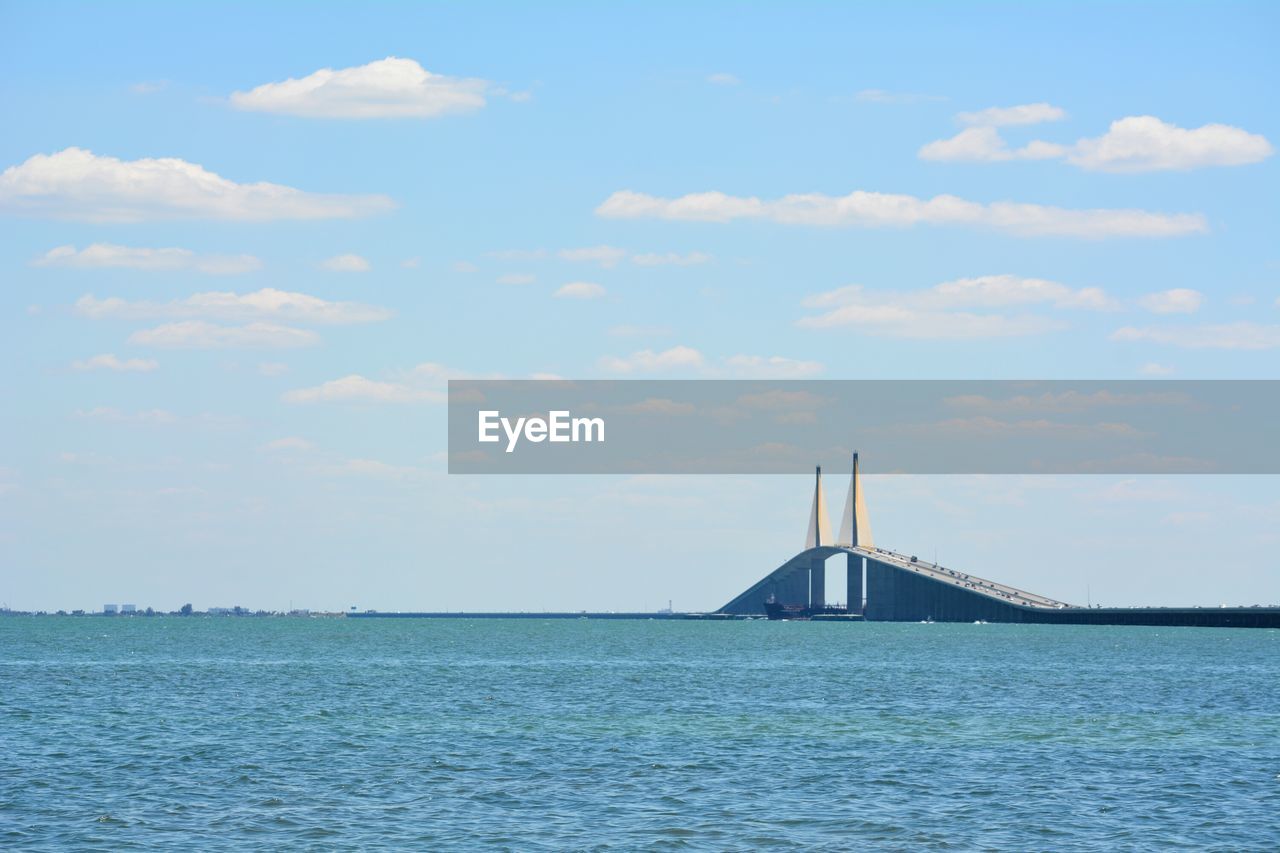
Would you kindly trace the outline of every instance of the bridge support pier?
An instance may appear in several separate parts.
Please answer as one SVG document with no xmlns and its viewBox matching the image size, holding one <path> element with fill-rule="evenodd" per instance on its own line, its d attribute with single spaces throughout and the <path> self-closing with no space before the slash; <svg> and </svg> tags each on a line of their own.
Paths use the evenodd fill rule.
<svg viewBox="0 0 1280 853">
<path fill-rule="evenodd" d="M 861 614 L 863 605 L 863 558 L 851 553 L 846 555 L 847 567 L 847 593 L 846 604 L 848 612 L 852 614 Z"/>
<path fill-rule="evenodd" d="M 810 590 L 809 602 L 810 607 L 817 608 L 825 606 L 825 560 L 820 558 L 811 559 L 809 568 Z"/>
</svg>

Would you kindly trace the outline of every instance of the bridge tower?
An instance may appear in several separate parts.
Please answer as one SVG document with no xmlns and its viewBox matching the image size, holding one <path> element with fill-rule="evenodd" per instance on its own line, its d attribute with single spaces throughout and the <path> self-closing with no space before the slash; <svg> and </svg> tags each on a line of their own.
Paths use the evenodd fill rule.
<svg viewBox="0 0 1280 853">
<path fill-rule="evenodd" d="M 849 489 L 841 519 L 840 534 L 835 544 L 846 547 L 874 548 L 865 498 L 860 480 L 859 465 L 859 454 L 855 451 L 852 455 L 852 471 Z"/>
<path fill-rule="evenodd" d="M 833 545 L 831 529 L 825 496 L 822 481 L 821 467 L 817 466 L 815 476 L 815 488 L 805 546 L 806 550 L 812 548 Z"/>
<path fill-rule="evenodd" d="M 860 480 L 859 456 L 856 450 L 852 455 L 852 470 L 849 489 L 841 519 L 840 532 L 837 544 L 843 547 L 874 548 L 864 494 Z M 861 612 L 863 599 L 863 579 L 865 558 L 851 553 L 846 555 L 847 571 L 847 607 L 850 613 Z"/>
<path fill-rule="evenodd" d="M 806 550 L 821 547 L 830 547 L 834 542 L 831 531 L 820 466 L 817 466 L 815 476 L 815 489 L 806 541 Z M 808 579 L 808 602 L 811 607 L 820 607 L 825 605 L 825 559 L 816 557 L 811 560 L 807 571 Z"/>
</svg>

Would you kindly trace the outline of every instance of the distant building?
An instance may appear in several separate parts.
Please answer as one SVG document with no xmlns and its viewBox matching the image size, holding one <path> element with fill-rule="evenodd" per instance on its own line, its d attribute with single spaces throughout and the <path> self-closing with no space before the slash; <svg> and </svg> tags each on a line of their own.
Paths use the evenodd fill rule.
<svg viewBox="0 0 1280 853">
<path fill-rule="evenodd" d="M 115 604 L 105 604 L 103 607 L 103 615 L 116 615 L 118 612 L 118 606 Z"/>
<path fill-rule="evenodd" d="M 135 614 L 137 611 L 136 605 L 132 604 L 122 604 L 121 607 L 121 614 Z"/>
</svg>

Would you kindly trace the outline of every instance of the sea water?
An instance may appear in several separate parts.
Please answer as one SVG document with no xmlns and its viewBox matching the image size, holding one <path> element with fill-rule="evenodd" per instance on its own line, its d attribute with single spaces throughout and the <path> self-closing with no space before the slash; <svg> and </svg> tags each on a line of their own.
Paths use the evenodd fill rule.
<svg viewBox="0 0 1280 853">
<path fill-rule="evenodd" d="M 14 617 L 0 619 L 0 849 L 373 849 L 495 846 L 517 850 L 619 848 L 748 850 L 777 848 L 1272 850 L 1280 848 L 1280 630 L 987 625 L 553 620 Z"/>
</svg>

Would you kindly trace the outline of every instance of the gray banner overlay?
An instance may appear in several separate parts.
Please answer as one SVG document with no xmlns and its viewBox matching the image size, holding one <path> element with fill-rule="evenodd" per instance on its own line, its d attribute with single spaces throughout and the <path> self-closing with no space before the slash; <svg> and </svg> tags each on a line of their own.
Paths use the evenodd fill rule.
<svg viewBox="0 0 1280 853">
<path fill-rule="evenodd" d="M 844 471 L 854 450 L 859 451 L 863 473 L 952 474 L 1280 474 L 1280 381 L 972 381 L 834 380 L 830 381 L 638 380 L 454 380 L 449 382 L 449 473 L 457 474 L 741 474 L 809 472 L 817 464 Z"/>
</svg>

